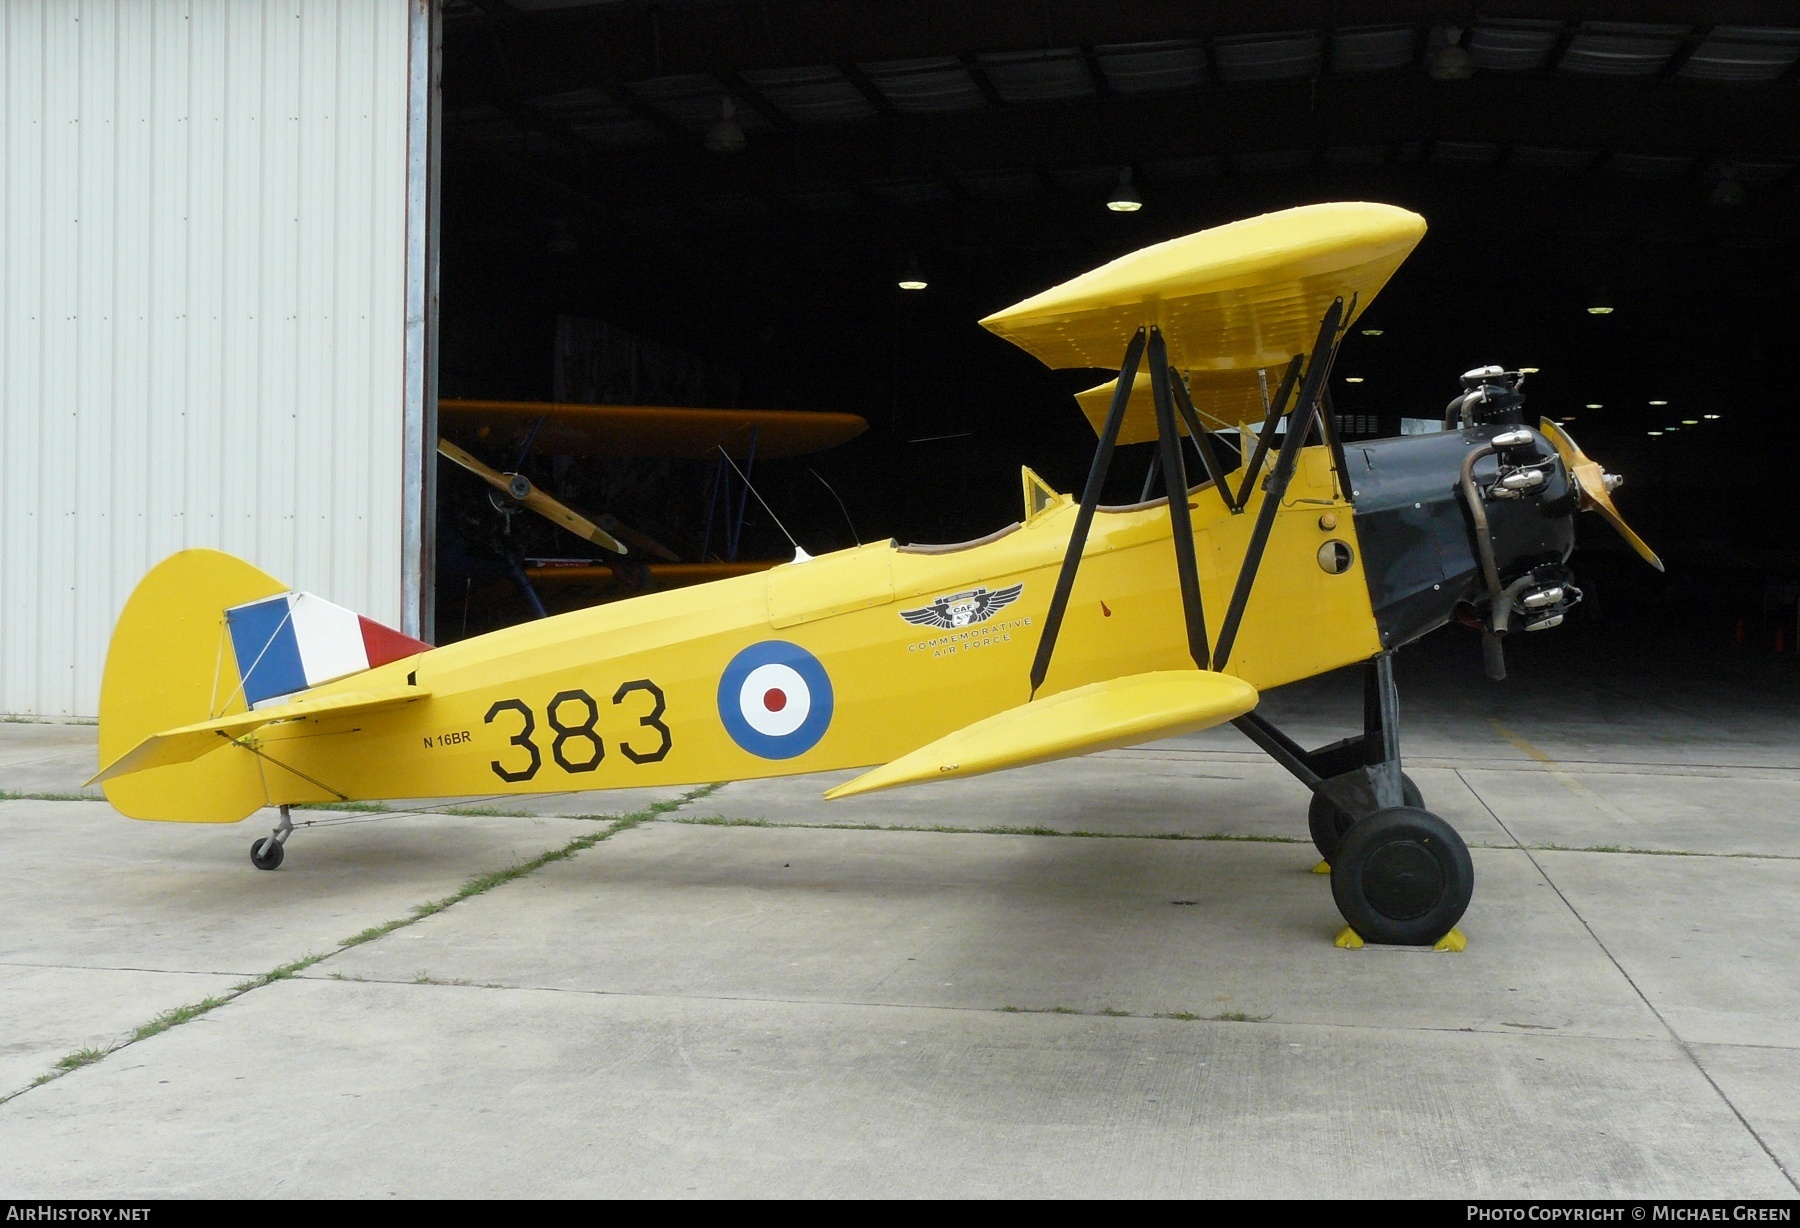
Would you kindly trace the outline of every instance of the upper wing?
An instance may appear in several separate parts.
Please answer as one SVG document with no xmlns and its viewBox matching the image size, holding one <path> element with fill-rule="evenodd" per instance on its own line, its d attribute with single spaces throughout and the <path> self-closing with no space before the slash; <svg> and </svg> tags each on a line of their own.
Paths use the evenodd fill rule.
<svg viewBox="0 0 1800 1228">
<path fill-rule="evenodd" d="M 1279 390 L 1284 368 L 1213 371 L 1200 370 L 1184 373 L 1191 403 L 1205 429 L 1228 429 L 1264 420 L 1269 402 Z M 1154 441 L 1158 436 L 1152 386 L 1147 371 L 1140 371 L 1133 383 L 1117 443 L 1121 445 Z M 1078 405 L 1098 436 L 1102 432 L 1117 382 L 1117 378 L 1075 394 Z M 1184 417 L 1176 415 L 1177 434 L 1189 434 Z"/>
<path fill-rule="evenodd" d="M 1166 338 L 1170 364 L 1183 371 L 1251 371 L 1281 367 L 1313 345 L 1321 320 L 1335 297 L 1344 299 L 1348 321 L 1367 306 L 1423 236 L 1426 224 L 1418 215 L 1387 204 L 1345 202 L 1300 207 L 1239 221 L 1143 248 L 987 317 L 981 324 L 1056 368 L 1117 368 L 1130 337 L 1138 327 L 1159 326 Z"/>
<path fill-rule="evenodd" d="M 1106 680 L 1018 706 L 964 728 L 828 791 L 824 797 L 831 799 L 912 783 L 961 777 L 1081 755 L 1208 728 L 1243 715 L 1255 707 L 1259 695 L 1253 686 L 1233 676 L 1209 671 L 1187 670 L 1153 672 Z"/>
<path fill-rule="evenodd" d="M 475 447 L 477 440 L 509 453 L 531 437 L 534 452 L 605 458 L 645 457 L 701 459 L 716 456 L 715 447 L 724 447 L 734 458 L 743 459 L 753 450 L 759 460 L 803 455 L 837 446 L 867 431 L 865 419 L 849 413 L 468 400 L 439 401 L 440 430 Z"/>
</svg>

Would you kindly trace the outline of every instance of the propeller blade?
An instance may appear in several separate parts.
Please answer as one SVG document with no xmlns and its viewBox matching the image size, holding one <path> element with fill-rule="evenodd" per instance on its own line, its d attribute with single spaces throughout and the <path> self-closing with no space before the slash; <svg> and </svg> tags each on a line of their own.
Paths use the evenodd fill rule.
<svg viewBox="0 0 1800 1228">
<path fill-rule="evenodd" d="M 488 466 L 463 449 L 447 440 L 439 438 L 439 453 L 482 479 L 526 508 L 606 550 L 621 555 L 627 555 L 631 552 L 625 544 L 564 504 L 539 490 L 522 475 L 503 473 Z"/>
<path fill-rule="evenodd" d="M 625 524 L 610 514 L 604 514 L 598 518 L 600 526 L 619 538 L 643 551 L 670 562 L 681 562 L 680 556 L 654 538 Z"/>
<path fill-rule="evenodd" d="M 1612 501 L 1606 474 L 1601 465 L 1587 457 L 1564 428 L 1548 419 L 1540 419 L 1540 431 L 1552 442 L 1581 491 L 1581 509 L 1597 511 L 1610 524 L 1641 558 L 1660 572 L 1665 570 L 1661 559 L 1628 525 Z"/>
</svg>

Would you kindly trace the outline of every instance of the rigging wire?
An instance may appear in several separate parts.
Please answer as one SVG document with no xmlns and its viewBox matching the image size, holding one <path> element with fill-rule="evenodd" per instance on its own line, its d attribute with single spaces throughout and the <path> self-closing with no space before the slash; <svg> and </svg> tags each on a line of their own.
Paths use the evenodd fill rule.
<svg viewBox="0 0 1800 1228">
<path fill-rule="evenodd" d="M 753 485 L 743 470 L 739 468 L 722 445 L 715 445 L 745 485 L 768 513 L 776 525 L 793 546 L 796 552 L 796 562 L 812 558 L 799 544 L 757 489 Z"/>
</svg>

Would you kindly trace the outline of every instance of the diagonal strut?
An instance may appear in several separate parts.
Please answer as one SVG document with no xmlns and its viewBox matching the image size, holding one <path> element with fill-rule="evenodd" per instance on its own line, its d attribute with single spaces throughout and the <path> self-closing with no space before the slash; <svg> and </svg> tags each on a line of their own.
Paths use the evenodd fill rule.
<svg viewBox="0 0 1800 1228">
<path fill-rule="evenodd" d="M 1031 670 L 1031 693 L 1033 698 L 1044 681 L 1060 630 L 1085 545 L 1111 460 L 1146 342 L 1145 328 L 1140 327 L 1129 342 L 1075 521 Z"/>
</svg>

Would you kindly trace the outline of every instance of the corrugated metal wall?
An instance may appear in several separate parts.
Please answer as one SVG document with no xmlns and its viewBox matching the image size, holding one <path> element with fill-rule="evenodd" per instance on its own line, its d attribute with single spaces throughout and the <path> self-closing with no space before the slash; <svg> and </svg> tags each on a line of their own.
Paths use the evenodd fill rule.
<svg viewBox="0 0 1800 1228">
<path fill-rule="evenodd" d="M 402 622 L 409 10 L 406 0 L 0 0 L 0 172 L 0 712 L 92 715 L 112 622 L 141 574 L 170 552 L 198 544 L 229 550 L 278 577 L 395 626 Z"/>
</svg>

